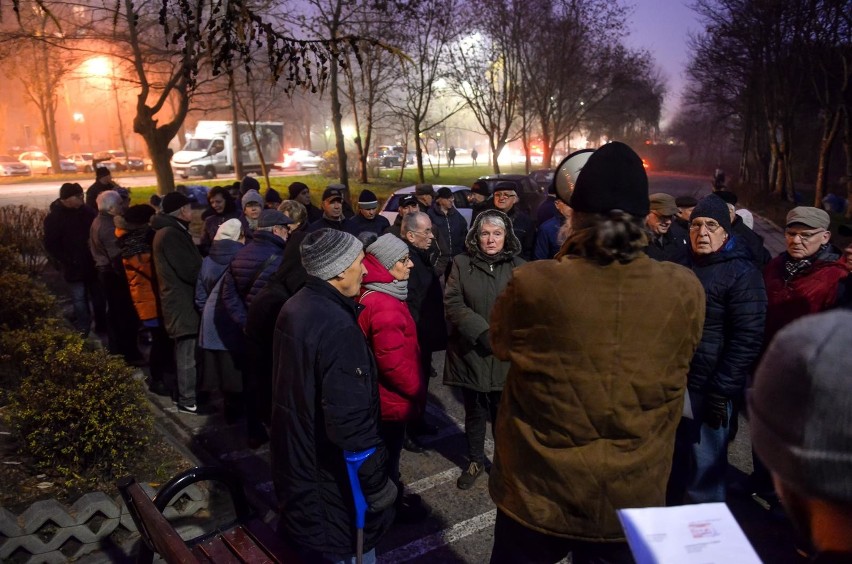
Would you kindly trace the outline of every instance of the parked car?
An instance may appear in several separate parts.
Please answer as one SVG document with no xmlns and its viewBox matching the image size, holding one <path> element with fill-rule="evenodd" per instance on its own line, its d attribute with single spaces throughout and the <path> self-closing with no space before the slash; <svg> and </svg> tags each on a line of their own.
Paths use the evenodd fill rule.
<svg viewBox="0 0 852 564">
<path fill-rule="evenodd" d="M 496 185 L 500 182 L 509 182 L 514 184 L 519 199 L 518 203 L 519 209 L 534 218 L 538 207 L 546 199 L 547 189 L 543 189 L 532 179 L 529 176 L 517 174 L 497 174 L 480 177 L 478 180 L 483 181 L 487 184 L 492 194 Z"/>
<path fill-rule="evenodd" d="M 0 176 L 28 176 L 32 174 L 31 169 L 25 164 L 11 156 L 7 155 L 0 155 Z"/>
<path fill-rule="evenodd" d="M 279 163 L 274 163 L 277 168 L 303 170 L 310 168 L 318 168 L 324 159 L 310 151 L 301 149 L 291 149 L 283 155 L 283 161 Z"/>
<path fill-rule="evenodd" d="M 145 163 L 142 157 L 131 155 L 127 155 L 124 151 L 118 150 L 108 150 L 104 152 L 107 153 L 114 159 L 124 164 L 126 170 L 137 171 L 145 170 Z"/>
<path fill-rule="evenodd" d="M 94 169 L 93 161 L 94 155 L 93 153 L 74 153 L 68 155 L 68 158 L 74 162 L 80 172 L 91 173 L 95 170 Z"/>
<path fill-rule="evenodd" d="M 32 173 L 36 173 L 53 174 L 54 172 L 71 173 L 77 172 L 77 167 L 74 162 L 60 155 L 60 160 L 58 164 L 60 171 L 55 171 L 48 155 L 41 151 L 28 151 L 21 154 L 18 158 L 19 162 L 26 164 L 31 169 Z"/>
<path fill-rule="evenodd" d="M 453 192 L 454 204 L 460 213 L 470 225 L 472 217 L 472 210 L 468 201 L 468 196 L 470 193 L 470 188 L 465 186 L 453 185 L 432 185 L 436 191 L 443 187 L 448 187 Z M 413 185 L 396 190 L 385 202 L 381 210 L 381 215 L 385 217 L 393 224 L 397 217 L 399 205 L 399 201 L 403 196 L 415 193 L 415 186 Z"/>
<path fill-rule="evenodd" d="M 95 168 L 100 167 L 104 167 L 108 169 L 112 172 L 122 172 L 127 170 L 127 166 L 122 160 L 115 157 L 108 151 L 95 152 L 93 159 L 93 164 Z"/>
<path fill-rule="evenodd" d="M 530 179 L 537 184 L 540 189 L 547 193 L 552 182 L 555 173 L 554 169 L 539 169 L 541 170 L 532 171 L 529 175 Z"/>
<path fill-rule="evenodd" d="M 380 146 L 377 150 L 369 154 L 368 159 L 370 162 L 385 168 L 390 168 L 400 166 L 402 159 L 401 153 L 398 153 L 388 146 Z"/>
</svg>

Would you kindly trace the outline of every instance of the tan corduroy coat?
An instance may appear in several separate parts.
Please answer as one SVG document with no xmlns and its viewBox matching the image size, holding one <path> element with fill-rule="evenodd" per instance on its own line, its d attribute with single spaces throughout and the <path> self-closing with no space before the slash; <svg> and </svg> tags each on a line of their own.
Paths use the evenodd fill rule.
<svg viewBox="0 0 852 564">
<path fill-rule="evenodd" d="M 658 262 L 643 256 L 629 263 L 603 266 L 581 258 L 540 261 L 521 266 L 497 302 L 491 317 L 491 341 L 496 357 L 512 362 L 497 418 L 495 457 L 489 484 L 491 496 L 500 510 L 527 527 L 549 535 L 593 541 L 616 541 L 624 538 L 615 509 L 665 505 L 665 487 L 670 472 L 675 431 L 681 417 L 688 365 L 701 336 L 705 312 L 704 290 L 690 270 L 672 263 Z"/>
</svg>

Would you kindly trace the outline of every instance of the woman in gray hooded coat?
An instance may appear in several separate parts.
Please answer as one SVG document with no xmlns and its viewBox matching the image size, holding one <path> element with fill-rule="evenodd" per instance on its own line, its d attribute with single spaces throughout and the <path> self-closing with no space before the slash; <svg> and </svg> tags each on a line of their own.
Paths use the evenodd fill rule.
<svg viewBox="0 0 852 564">
<path fill-rule="evenodd" d="M 513 230 L 511 220 L 500 210 L 488 210 L 478 215 L 466 237 L 466 252 L 456 256 L 446 285 L 444 301 L 446 318 L 450 328 L 444 375 L 444 384 L 462 388 L 465 411 L 465 432 L 468 444 L 469 463 L 456 484 L 461 490 L 470 488 L 483 471 L 485 462 L 484 445 L 487 419 L 494 422 L 510 363 L 494 358 L 489 341 L 489 319 L 494 303 L 511 278 L 513 269 L 526 262 L 518 256 L 522 247 Z"/>
</svg>

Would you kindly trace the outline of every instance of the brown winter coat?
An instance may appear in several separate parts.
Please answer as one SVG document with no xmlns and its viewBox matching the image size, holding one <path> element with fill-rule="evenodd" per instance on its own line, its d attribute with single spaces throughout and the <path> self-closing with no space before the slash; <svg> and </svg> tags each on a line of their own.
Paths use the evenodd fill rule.
<svg viewBox="0 0 852 564">
<path fill-rule="evenodd" d="M 671 467 L 675 430 L 680 420 L 689 362 L 701 336 L 705 308 L 703 287 L 689 270 L 676 264 L 656 262 L 644 256 L 626 264 L 601 265 L 579 258 L 539 261 L 519 267 L 495 306 L 491 317 L 491 342 L 496 357 L 512 362 L 497 416 L 495 458 L 489 484 L 491 496 L 500 509 L 523 525 L 548 535 L 593 541 L 618 541 L 624 538 L 615 509 L 665 505 L 665 488 Z"/>
</svg>

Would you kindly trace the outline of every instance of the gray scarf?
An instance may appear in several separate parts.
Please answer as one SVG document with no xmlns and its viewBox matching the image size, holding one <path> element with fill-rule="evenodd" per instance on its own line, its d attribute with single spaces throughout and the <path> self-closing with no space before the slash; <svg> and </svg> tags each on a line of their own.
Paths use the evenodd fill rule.
<svg viewBox="0 0 852 564">
<path fill-rule="evenodd" d="M 408 281 L 406 280 L 400 281 L 395 279 L 393 282 L 387 283 L 368 283 L 364 286 L 370 290 L 371 290 L 383 293 L 398 299 L 401 301 L 405 301 L 408 293 Z"/>
</svg>

